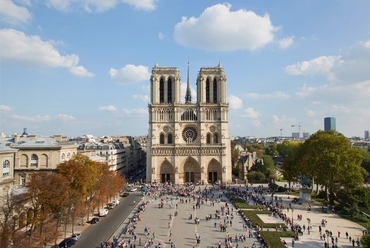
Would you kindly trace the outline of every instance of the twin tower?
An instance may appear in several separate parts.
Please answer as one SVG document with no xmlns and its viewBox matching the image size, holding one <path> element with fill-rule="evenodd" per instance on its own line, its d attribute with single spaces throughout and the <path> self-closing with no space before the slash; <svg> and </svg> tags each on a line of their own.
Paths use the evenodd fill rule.
<svg viewBox="0 0 370 248">
<path fill-rule="evenodd" d="M 222 66 L 201 68 L 197 77 L 197 101 L 192 100 L 189 78 L 189 67 L 188 65 L 187 84 L 185 98 L 181 102 L 181 77 L 178 69 L 174 67 L 160 67 L 156 64 L 153 68 L 150 83 L 149 124 L 147 147 L 147 182 L 173 183 L 177 184 L 190 183 L 224 183 L 231 182 L 232 176 L 230 139 L 228 125 L 228 104 L 226 100 L 226 77 Z"/>
</svg>

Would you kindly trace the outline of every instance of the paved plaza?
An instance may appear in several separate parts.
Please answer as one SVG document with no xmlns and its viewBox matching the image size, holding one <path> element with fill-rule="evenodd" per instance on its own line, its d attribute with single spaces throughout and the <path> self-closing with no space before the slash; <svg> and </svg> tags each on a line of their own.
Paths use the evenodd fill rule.
<svg viewBox="0 0 370 248">
<path fill-rule="evenodd" d="M 109 241 L 113 241 L 113 237 L 118 238 L 118 241 L 129 241 L 137 247 L 143 247 L 153 237 L 153 244 L 149 247 L 155 247 L 155 245 L 160 243 L 162 247 L 170 248 L 171 241 L 178 247 L 201 247 L 208 248 L 213 247 L 217 248 L 220 241 L 225 248 L 225 237 L 229 236 L 233 237 L 232 247 L 260 247 L 259 243 L 255 237 L 248 238 L 249 229 L 243 230 L 244 220 L 232 206 L 224 194 L 223 190 L 218 188 L 212 192 L 215 199 L 221 199 L 213 203 L 209 201 L 200 204 L 200 207 L 195 207 L 196 203 L 191 197 L 180 197 L 185 201 L 181 202 L 179 197 L 173 198 L 172 195 L 156 197 L 146 195 L 138 202 L 134 202 L 137 206 L 134 210 L 112 236 Z M 299 239 L 294 243 L 294 247 L 305 248 L 324 247 L 325 240 L 320 240 L 319 227 L 323 219 L 327 222 L 326 226 L 322 228 L 323 233 L 327 230 L 333 232 L 333 237 L 338 239 L 337 247 L 344 248 L 349 247 L 353 247 L 352 244 L 346 236 L 346 232 L 354 240 L 360 239 L 364 228 L 357 224 L 341 218 L 330 211 L 327 214 L 320 211 L 322 206 L 311 202 L 312 211 L 308 211 L 308 203 L 298 204 L 292 204 L 291 202 L 294 197 L 284 194 L 275 194 L 278 198 L 282 198 L 283 206 L 288 207 L 290 202 L 294 211 L 282 210 L 288 217 L 293 219 L 294 224 L 298 224 L 308 226 L 308 218 L 312 227 L 312 231 L 308 234 L 307 229 Z M 145 210 L 140 213 L 141 220 L 137 220 L 135 229 L 136 241 L 133 235 L 127 232 L 129 225 L 129 220 L 134 216 L 138 206 L 145 202 Z M 230 210 L 229 221 L 232 220 L 232 225 L 229 224 L 225 232 L 221 231 L 220 224 L 227 221 L 226 214 L 220 215 L 220 219 L 214 218 L 217 209 L 218 210 L 227 203 Z M 266 223 L 273 223 L 282 222 L 281 219 L 268 214 L 262 214 L 258 216 Z M 234 236 L 246 235 L 245 241 L 234 242 Z M 292 247 L 292 238 L 285 238 L 288 247 Z M 83 228 L 88 228 L 88 225 L 82 227 L 78 226 L 76 232 L 83 232 Z M 269 201 L 271 196 L 267 193 L 264 198 Z M 195 224 L 194 218 L 199 218 L 199 224 Z M 208 215 L 211 215 L 213 219 L 205 220 Z M 230 187 L 236 187 L 245 188 L 244 186 L 235 185 Z M 200 237 L 200 242 L 198 245 L 196 237 Z M 302 220 L 298 220 L 298 215 L 302 215 Z M 163 208 L 158 206 L 163 202 Z M 269 231 L 275 232 L 277 230 L 274 229 Z M 231 213 L 233 213 L 233 219 L 231 219 Z M 192 215 L 192 219 L 189 219 L 189 215 Z M 145 231 L 151 232 L 148 235 Z M 202 190 L 206 186 L 201 186 Z M 200 189 L 197 185 L 196 189 Z M 338 231 L 340 234 L 338 238 Z"/>
<path fill-rule="evenodd" d="M 261 247 L 255 238 L 249 238 L 248 235 L 249 230 L 243 230 L 243 225 L 245 222 L 239 214 L 234 209 L 233 213 L 232 226 L 229 225 L 226 232 L 221 232 L 219 224 L 224 222 L 226 215 L 220 216 L 220 219 L 214 219 L 206 220 L 206 216 L 213 215 L 225 205 L 225 200 L 231 210 L 233 208 L 221 189 L 213 191 L 215 198 L 221 197 L 222 201 L 212 204 L 209 202 L 201 204 L 199 208 L 194 208 L 196 202 L 191 198 L 182 198 L 188 200 L 188 202 L 181 203 L 179 199 L 166 199 L 167 196 L 155 198 L 146 195 L 141 202 L 147 202 L 145 211 L 140 214 L 141 220 L 137 222 L 135 231 L 136 237 L 135 243 L 137 248 L 139 243 L 143 246 L 155 233 L 154 244 L 160 243 L 162 247 L 170 247 L 170 241 L 176 244 L 176 247 L 197 247 L 196 235 L 200 236 L 201 240 L 198 247 L 218 247 L 219 240 L 224 248 L 225 246 L 225 237 L 230 236 L 234 239 L 235 235 L 239 236 L 244 234 L 247 237 L 245 241 L 232 242 L 233 247 Z M 326 226 L 322 228 L 323 233 L 327 230 L 332 232 L 334 237 L 338 238 L 338 247 L 352 247 L 352 244 L 346 236 L 346 231 L 352 239 L 356 240 L 360 238 L 364 228 L 357 224 L 341 218 L 330 211 L 327 213 L 321 213 L 321 206 L 310 203 L 312 209 L 308 212 L 308 203 L 301 204 L 292 204 L 293 211 L 284 209 L 287 216 L 293 219 L 294 224 L 308 225 L 307 219 L 310 219 L 310 224 L 313 228 L 309 235 L 306 230 L 299 240 L 295 242 L 294 247 L 302 248 L 305 247 L 324 247 L 325 240 L 320 240 L 319 227 L 323 219 L 327 222 Z M 128 239 L 133 238 L 131 234 L 121 234 L 127 227 L 128 221 L 125 221 L 123 226 L 117 230 L 116 237 Z M 260 218 L 266 223 L 273 223 L 280 222 L 281 219 L 268 215 L 260 215 Z M 285 194 L 275 194 L 275 196 L 282 198 L 284 206 L 288 206 L 293 197 Z M 292 238 L 286 238 L 287 247 L 292 247 Z M 195 224 L 194 217 L 200 218 L 199 224 Z M 150 234 L 146 235 L 144 231 L 145 228 L 150 229 Z M 266 194 L 265 197 L 268 202 L 271 196 Z M 162 202 L 164 203 L 162 209 L 157 205 Z M 302 215 L 302 220 L 298 220 L 297 215 Z M 193 218 L 189 220 L 190 213 Z M 178 215 L 174 216 L 176 210 Z M 340 231 L 340 237 L 337 236 Z"/>
</svg>

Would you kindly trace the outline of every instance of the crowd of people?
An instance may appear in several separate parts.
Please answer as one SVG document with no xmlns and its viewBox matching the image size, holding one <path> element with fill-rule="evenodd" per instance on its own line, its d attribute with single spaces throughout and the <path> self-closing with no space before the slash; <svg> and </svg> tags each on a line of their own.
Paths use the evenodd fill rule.
<svg viewBox="0 0 370 248">
<path fill-rule="evenodd" d="M 184 185 L 178 185 L 170 183 L 153 183 L 146 185 L 145 201 L 140 201 L 136 208 L 136 213 L 130 221 L 126 232 L 114 242 L 117 246 L 105 246 L 108 247 L 115 247 L 130 248 L 139 246 L 147 248 L 150 247 L 160 248 L 164 246 L 172 248 L 176 247 L 176 241 L 172 233 L 172 224 L 179 212 L 179 204 L 186 205 L 185 208 L 191 211 L 187 219 L 192 220 L 195 225 L 200 225 L 203 221 L 207 222 L 211 221 L 213 227 L 218 231 L 224 233 L 224 239 L 218 240 L 214 240 L 215 243 L 211 244 L 201 245 L 202 239 L 197 232 L 194 241 L 194 247 L 198 246 L 219 248 L 224 247 L 228 248 L 243 247 L 248 247 L 244 243 L 251 238 L 258 240 L 258 242 L 254 242 L 252 247 L 268 247 L 259 232 L 263 230 L 263 225 L 259 225 L 249 220 L 244 214 L 232 201 L 235 197 L 242 199 L 246 203 L 250 205 L 255 205 L 262 209 L 269 210 L 273 217 L 281 220 L 281 225 L 275 228 L 275 231 L 282 231 L 291 230 L 294 234 L 291 241 L 291 246 L 294 247 L 295 242 L 299 241 L 302 235 L 310 235 L 313 230 L 312 222 L 309 218 L 304 219 L 301 213 L 297 215 L 293 223 L 292 201 L 288 203 L 278 196 L 277 196 L 266 187 L 260 185 L 253 187 L 246 185 L 235 187 L 226 187 L 211 185 L 201 187 L 197 185 L 189 183 Z M 146 238 L 137 238 L 137 222 L 141 220 L 141 213 L 145 211 L 147 205 L 156 202 L 159 209 L 174 209 L 173 215 L 169 215 L 167 227 L 168 229 L 168 240 L 158 240 L 150 227 L 145 227 L 143 231 Z M 324 247 L 337 247 L 340 234 L 338 232 L 338 237 L 334 237 L 333 233 L 325 228 L 328 220 L 324 219 L 319 228 L 320 241 L 322 240 Z M 242 224 L 242 232 L 238 233 L 234 233 L 228 232 L 233 225 L 235 215 L 239 215 L 244 221 Z M 213 207 L 205 216 L 196 216 L 196 210 L 202 208 L 204 204 Z M 354 239 L 347 235 L 347 238 L 354 246 L 359 244 L 359 239 Z M 282 238 L 281 242 L 288 246 L 286 241 Z M 152 228 L 159 228 L 153 224 Z M 291 211 L 292 215 L 288 212 Z"/>
</svg>

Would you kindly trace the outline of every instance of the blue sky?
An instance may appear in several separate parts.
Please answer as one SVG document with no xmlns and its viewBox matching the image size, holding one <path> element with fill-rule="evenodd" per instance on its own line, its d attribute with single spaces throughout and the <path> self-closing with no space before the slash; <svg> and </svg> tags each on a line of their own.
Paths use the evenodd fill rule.
<svg viewBox="0 0 370 248">
<path fill-rule="evenodd" d="M 0 32 L 0 57 L 1 61 L 0 82 L 0 133 L 8 134 L 21 133 L 26 126 L 30 134 L 47 135 L 58 134 L 76 136 L 85 134 L 102 135 L 147 135 L 148 125 L 149 79 L 153 65 L 179 67 L 182 82 L 186 82 L 188 57 L 190 62 L 190 81 L 193 93 L 192 100 L 196 99 L 195 84 L 198 71 L 202 67 L 216 66 L 221 63 L 227 76 L 227 93 L 229 105 L 229 118 L 230 136 L 279 136 L 281 128 L 283 136 L 290 136 L 292 132 L 306 132 L 312 133 L 323 128 L 323 118 L 329 116 L 336 117 L 337 130 L 348 137 L 364 135 L 364 130 L 370 130 L 370 0 L 348 0 L 324 1 L 320 0 L 280 1 L 237 0 L 225 2 L 209 0 L 43 0 L 0 0 L 1 27 Z"/>
</svg>

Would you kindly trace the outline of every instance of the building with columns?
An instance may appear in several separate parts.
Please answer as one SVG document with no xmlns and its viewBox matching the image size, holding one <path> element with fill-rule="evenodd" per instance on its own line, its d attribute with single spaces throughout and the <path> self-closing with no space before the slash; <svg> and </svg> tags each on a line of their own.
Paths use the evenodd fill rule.
<svg viewBox="0 0 370 248">
<path fill-rule="evenodd" d="M 156 63 L 152 70 L 150 86 L 151 92 L 149 107 L 149 127 L 147 143 L 147 173 L 146 177 L 148 182 L 169 182 L 180 184 L 191 182 L 196 183 L 231 182 L 232 176 L 230 138 L 228 126 L 228 104 L 226 100 L 226 76 L 220 63 L 217 67 L 205 67 L 201 68 L 197 77 L 197 100 L 192 103 L 189 78 L 189 65 L 187 76 L 187 87 L 185 101 L 181 103 L 181 80 L 179 70 L 174 67 L 159 67 Z"/>
</svg>

